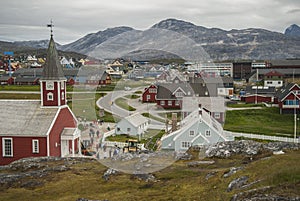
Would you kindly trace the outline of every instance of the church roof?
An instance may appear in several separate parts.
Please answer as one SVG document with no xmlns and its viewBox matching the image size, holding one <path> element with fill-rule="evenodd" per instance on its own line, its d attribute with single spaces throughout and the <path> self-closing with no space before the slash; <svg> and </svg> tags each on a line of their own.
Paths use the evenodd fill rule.
<svg viewBox="0 0 300 201">
<path fill-rule="evenodd" d="M 50 108 L 40 108 L 40 101 L 35 101 L 13 100 L 0 100 L 0 136 L 46 136 L 49 129 L 53 120 L 58 112 L 59 112 L 59 108 L 55 107 Z"/>
<path fill-rule="evenodd" d="M 42 76 L 42 80 L 66 80 L 65 76 L 64 75 L 62 65 L 61 65 L 58 57 L 58 53 L 56 49 L 54 40 L 52 36 L 51 36 L 47 52 L 47 56 L 45 64 L 43 69 Z"/>
</svg>

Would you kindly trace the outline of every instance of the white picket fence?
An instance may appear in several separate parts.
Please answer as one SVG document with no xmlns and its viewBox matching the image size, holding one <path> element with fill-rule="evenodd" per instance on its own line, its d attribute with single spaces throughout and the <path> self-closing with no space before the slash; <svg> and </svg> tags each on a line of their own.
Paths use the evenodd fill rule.
<svg viewBox="0 0 300 201">
<path fill-rule="evenodd" d="M 256 134 L 242 133 L 227 131 L 223 130 L 225 131 L 223 131 L 225 135 L 231 135 L 237 137 L 244 137 L 252 139 L 258 139 L 274 141 L 289 142 L 296 143 L 300 143 L 300 139 L 298 138 L 294 139 L 296 138 L 284 137 L 274 136 L 262 135 Z"/>
</svg>

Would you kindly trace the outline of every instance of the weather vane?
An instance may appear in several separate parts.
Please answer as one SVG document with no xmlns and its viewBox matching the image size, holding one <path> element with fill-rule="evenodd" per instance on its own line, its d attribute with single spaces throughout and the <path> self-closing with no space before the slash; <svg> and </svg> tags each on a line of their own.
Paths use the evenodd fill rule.
<svg viewBox="0 0 300 201">
<path fill-rule="evenodd" d="M 52 19 L 51 18 L 50 24 L 47 24 L 47 27 L 50 27 L 51 38 L 53 35 L 53 27 L 54 27 Z"/>
</svg>

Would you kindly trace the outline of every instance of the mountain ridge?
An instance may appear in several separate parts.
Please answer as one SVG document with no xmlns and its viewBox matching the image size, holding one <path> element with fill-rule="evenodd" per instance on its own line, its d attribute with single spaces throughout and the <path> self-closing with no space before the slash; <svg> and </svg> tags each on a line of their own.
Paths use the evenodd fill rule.
<svg viewBox="0 0 300 201">
<path fill-rule="evenodd" d="M 115 37 L 121 37 L 118 39 L 125 41 L 121 38 L 125 35 L 128 39 L 126 46 L 135 46 L 134 51 L 142 52 L 143 44 L 150 41 L 153 43 L 158 42 L 163 42 L 168 39 L 163 36 L 160 38 L 153 38 L 149 40 L 151 36 L 145 34 L 149 29 L 166 30 L 176 33 L 181 34 L 185 37 L 189 38 L 202 47 L 213 60 L 256 59 L 275 59 L 296 58 L 300 58 L 300 52 L 299 48 L 300 42 L 300 37 L 296 37 L 293 33 L 297 32 L 297 25 L 292 25 L 283 33 L 276 32 L 265 29 L 254 28 L 225 30 L 218 28 L 208 28 L 201 26 L 199 26 L 187 21 L 170 18 L 161 21 L 151 26 L 148 30 L 140 31 L 130 27 L 123 26 L 105 29 L 105 30 L 94 33 L 90 33 L 79 39 L 71 43 L 63 45 L 58 45 L 57 48 L 64 51 L 72 51 L 103 59 L 103 55 L 108 55 L 110 52 L 119 51 L 121 47 L 117 43 Z M 146 38 L 138 38 L 140 45 L 139 47 L 134 40 L 139 34 Z M 101 48 L 101 55 L 96 52 Z M 170 49 L 169 52 L 174 53 L 173 49 Z M 15 42 L 17 44 L 22 46 L 22 43 Z M 140 55 L 139 59 L 146 55 Z M 110 49 L 105 52 L 107 47 Z M 127 36 L 133 33 L 133 36 Z M 173 38 L 169 39 L 172 44 L 172 39 Z"/>
</svg>

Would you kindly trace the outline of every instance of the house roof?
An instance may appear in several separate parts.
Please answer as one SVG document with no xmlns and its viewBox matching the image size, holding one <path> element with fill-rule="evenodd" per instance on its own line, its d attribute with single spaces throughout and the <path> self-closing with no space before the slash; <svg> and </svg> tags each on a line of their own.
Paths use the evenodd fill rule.
<svg viewBox="0 0 300 201">
<path fill-rule="evenodd" d="M 255 86 L 247 86 L 245 92 L 247 94 L 275 94 L 276 90 L 276 88 L 275 87 L 271 87 Z"/>
<path fill-rule="evenodd" d="M 131 124 L 135 127 L 137 127 L 142 124 L 148 122 L 148 119 L 142 115 L 138 113 L 134 113 L 136 114 L 133 114 L 124 118 L 124 120 L 128 121 Z"/>
<path fill-rule="evenodd" d="M 201 104 L 201 108 L 204 108 L 211 112 L 225 112 L 225 102 L 223 97 L 184 97 L 183 100 L 182 106 L 182 110 L 186 112 L 192 112 L 198 109 L 199 109 L 199 105 Z"/>
<path fill-rule="evenodd" d="M 66 80 L 65 76 L 64 75 L 62 65 L 61 65 L 58 57 L 58 53 L 56 49 L 54 40 L 52 34 L 51 36 L 48 48 L 47 53 L 46 61 L 43 69 L 42 78 L 44 80 Z"/>
<path fill-rule="evenodd" d="M 289 83 L 285 86 L 284 86 L 277 91 L 276 96 L 276 98 L 277 96 L 279 100 L 282 100 L 292 92 L 291 89 L 296 85 L 299 89 L 299 86 L 297 84 L 293 83 Z"/>
<path fill-rule="evenodd" d="M 34 82 L 38 80 L 40 78 L 34 77 L 16 77 L 15 82 Z"/>
<path fill-rule="evenodd" d="M 273 70 L 265 74 L 265 76 L 283 76 L 283 74 L 278 72 L 278 71 Z"/>
<path fill-rule="evenodd" d="M 8 100 L 0 100 L 0 135 L 5 136 L 46 136 L 47 133 L 50 127 L 52 122 L 59 110 L 60 109 L 56 107 L 48 108 L 41 108 L 40 101 Z"/>
<path fill-rule="evenodd" d="M 176 83 L 178 84 L 170 83 L 162 83 L 157 86 L 157 99 L 176 99 L 176 96 L 173 94 L 176 90 L 181 89 L 185 94 L 189 94 L 188 92 L 190 92 L 190 95 L 191 97 L 194 93 L 194 91 L 192 87 L 187 83 Z"/>
<path fill-rule="evenodd" d="M 271 66 L 300 66 L 300 60 L 298 59 L 289 59 L 285 60 L 274 60 L 270 62 L 271 64 Z"/>
</svg>

